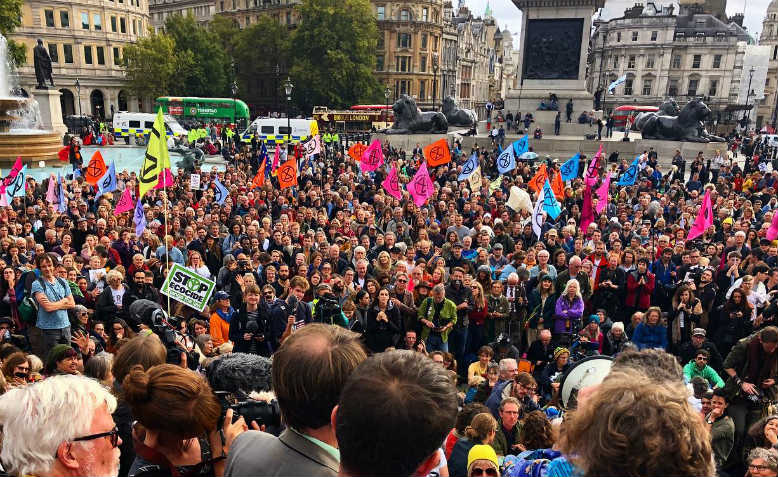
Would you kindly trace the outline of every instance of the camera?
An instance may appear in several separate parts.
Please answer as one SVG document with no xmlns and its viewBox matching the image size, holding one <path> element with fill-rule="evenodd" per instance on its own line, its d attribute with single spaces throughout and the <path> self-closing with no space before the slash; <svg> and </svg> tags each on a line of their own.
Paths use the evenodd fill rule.
<svg viewBox="0 0 778 477">
<path fill-rule="evenodd" d="M 273 399 L 268 401 L 252 399 L 241 392 L 233 393 L 226 391 L 214 391 L 222 406 L 222 410 L 221 419 L 223 419 L 228 409 L 233 409 L 233 423 L 242 416 L 249 425 L 253 420 L 260 426 L 264 425 L 267 427 L 278 427 L 281 423 L 281 413 L 277 400 Z"/>
<path fill-rule="evenodd" d="M 172 364 L 181 364 L 181 353 L 185 353 L 187 357 L 187 367 L 192 370 L 196 370 L 199 365 L 200 354 L 194 350 L 188 351 L 179 343 L 179 339 L 183 339 L 184 335 L 179 331 L 183 318 L 177 316 L 169 317 L 159 304 L 145 299 L 134 300 L 128 311 L 130 320 L 133 324 L 133 328 L 137 328 L 141 324 L 148 326 L 158 337 L 167 350 L 167 363 Z"/>
<path fill-rule="evenodd" d="M 324 295 L 320 296 L 315 309 L 314 321 L 323 323 L 334 324 L 341 314 L 341 306 L 336 296 L 331 293 L 325 293 Z"/>
</svg>

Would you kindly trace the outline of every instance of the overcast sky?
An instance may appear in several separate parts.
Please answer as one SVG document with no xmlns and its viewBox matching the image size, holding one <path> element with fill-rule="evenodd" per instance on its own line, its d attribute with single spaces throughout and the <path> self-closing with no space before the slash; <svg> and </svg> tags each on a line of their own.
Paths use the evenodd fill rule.
<svg viewBox="0 0 778 477">
<path fill-rule="evenodd" d="M 507 25 L 508 29 L 514 34 L 514 44 L 518 47 L 518 32 L 521 25 L 521 13 L 510 0 L 465 0 L 465 4 L 477 16 L 483 16 L 487 2 L 488 2 L 501 29 Z M 752 36 L 758 39 L 758 34 L 770 0 L 728 0 L 727 5 L 727 12 L 729 16 L 739 12 L 745 12 L 744 25 Z M 606 19 L 622 16 L 625 9 L 633 6 L 636 0 L 607 0 L 601 16 Z M 666 5 L 671 2 L 660 2 L 659 5 Z M 458 3 L 453 0 L 454 6 Z M 646 0 L 641 1 L 645 4 Z M 676 5 L 676 13 L 678 10 Z"/>
</svg>

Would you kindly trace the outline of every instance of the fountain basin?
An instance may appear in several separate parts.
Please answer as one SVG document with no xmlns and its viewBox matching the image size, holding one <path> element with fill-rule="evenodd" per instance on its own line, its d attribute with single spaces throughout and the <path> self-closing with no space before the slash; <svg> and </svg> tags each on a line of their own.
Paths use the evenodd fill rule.
<svg viewBox="0 0 778 477">
<path fill-rule="evenodd" d="M 6 169 L 12 166 L 17 157 L 21 156 L 24 163 L 28 163 L 28 167 L 36 167 L 39 160 L 49 161 L 58 160 L 58 153 L 62 148 L 62 136 L 59 132 L 39 130 L 27 130 L 17 134 L 12 130 L 11 132 L 0 134 L 0 168 Z"/>
</svg>

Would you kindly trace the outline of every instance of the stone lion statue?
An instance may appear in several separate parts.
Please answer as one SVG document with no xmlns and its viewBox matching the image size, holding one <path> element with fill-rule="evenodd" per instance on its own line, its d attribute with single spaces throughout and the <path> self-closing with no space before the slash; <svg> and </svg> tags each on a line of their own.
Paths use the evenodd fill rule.
<svg viewBox="0 0 778 477">
<path fill-rule="evenodd" d="M 406 95 L 402 95 L 393 105 L 394 121 L 392 128 L 382 131 L 387 134 L 408 134 L 431 133 L 447 133 L 448 129 L 448 122 L 445 115 L 440 112 L 421 112 L 418 108 L 414 100 Z"/>
<path fill-rule="evenodd" d="M 201 167 L 205 160 L 203 151 L 200 148 L 188 149 L 181 151 L 182 156 L 182 160 L 178 161 L 176 165 L 179 169 L 183 169 L 189 173 L 193 173 L 196 167 Z"/>
<path fill-rule="evenodd" d="M 635 122 L 637 128 L 641 131 L 643 139 L 652 139 L 697 142 L 703 143 L 712 142 L 725 142 L 724 138 L 709 134 L 705 129 L 703 121 L 711 112 L 707 106 L 699 97 L 690 101 L 674 116 L 670 111 L 677 110 L 678 106 L 673 100 L 664 102 L 658 113 L 650 113 L 646 115 L 640 115 Z"/>
<path fill-rule="evenodd" d="M 451 96 L 447 96 L 443 101 L 443 105 L 442 109 L 449 125 L 454 126 L 470 127 L 477 122 L 477 117 L 475 111 L 468 109 L 461 109 L 457 108 L 456 102 Z"/>
</svg>

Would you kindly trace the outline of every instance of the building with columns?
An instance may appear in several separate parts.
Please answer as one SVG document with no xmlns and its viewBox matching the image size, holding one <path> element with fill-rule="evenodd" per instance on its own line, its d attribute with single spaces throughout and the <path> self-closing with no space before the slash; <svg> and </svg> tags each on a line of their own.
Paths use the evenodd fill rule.
<svg viewBox="0 0 778 477">
<path fill-rule="evenodd" d="M 33 49 L 37 39 L 41 38 L 51 57 L 54 83 L 61 94 L 60 98 L 63 116 L 74 114 L 92 115 L 103 118 L 110 117 L 114 111 L 124 110 L 135 111 L 152 109 L 152 98 L 138 98 L 131 95 L 124 87 L 124 73 L 121 63 L 124 48 L 144 35 L 149 25 L 148 0 L 76 0 L 65 2 L 50 0 L 32 0 L 24 2 L 22 14 L 22 25 L 9 37 L 26 48 L 26 63 L 17 67 L 19 87 L 27 93 L 33 92 L 36 84 L 34 69 Z"/>
<path fill-rule="evenodd" d="M 776 111 L 778 108 L 778 0 L 772 0 L 767 9 L 765 17 L 763 21 L 761 34 L 759 41 L 759 45 L 769 47 L 769 59 L 767 77 L 765 84 L 765 97 L 758 108 L 758 115 L 762 117 L 774 128 L 778 125 L 778 114 Z"/>
<path fill-rule="evenodd" d="M 215 2 L 211 0 L 149 0 L 149 14 L 152 27 L 158 32 L 164 25 L 167 18 L 172 15 L 191 16 L 199 23 L 203 24 L 209 22 L 215 13 L 216 7 Z"/>
</svg>

